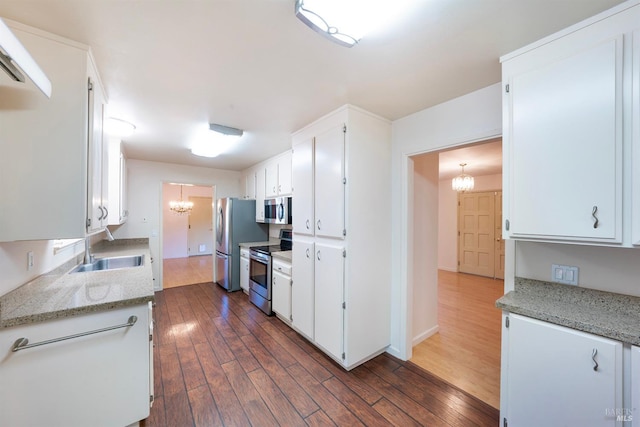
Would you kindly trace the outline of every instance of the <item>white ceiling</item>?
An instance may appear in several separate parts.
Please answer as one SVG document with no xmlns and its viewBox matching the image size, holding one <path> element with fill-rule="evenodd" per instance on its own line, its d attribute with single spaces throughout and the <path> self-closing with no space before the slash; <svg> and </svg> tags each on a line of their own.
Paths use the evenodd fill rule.
<svg viewBox="0 0 640 427">
<path fill-rule="evenodd" d="M 289 148 L 291 133 L 347 102 L 393 120 L 500 81 L 500 56 L 617 4 L 621 0 L 421 0 L 410 16 L 385 32 L 364 37 L 358 45 L 350 49 L 334 44 L 312 31 L 294 17 L 294 0 L 0 0 L 0 16 L 91 45 L 109 98 L 111 114 L 137 124 L 137 133 L 124 140 L 128 156 L 132 158 L 235 170 L 241 170 Z M 209 121 L 246 130 L 236 149 L 213 160 L 190 155 L 190 136 L 198 126 L 206 126 Z"/>
</svg>

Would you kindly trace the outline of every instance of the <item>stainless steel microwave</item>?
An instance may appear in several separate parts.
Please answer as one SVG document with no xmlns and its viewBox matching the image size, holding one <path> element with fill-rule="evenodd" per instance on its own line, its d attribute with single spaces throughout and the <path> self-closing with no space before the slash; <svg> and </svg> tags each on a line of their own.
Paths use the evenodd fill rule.
<svg viewBox="0 0 640 427">
<path fill-rule="evenodd" d="M 292 197 L 277 197 L 279 198 L 266 199 L 264 203 L 265 211 L 265 223 L 284 224 L 292 224 L 292 214 L 291 210 L 292 202 Z"/>
</svg>

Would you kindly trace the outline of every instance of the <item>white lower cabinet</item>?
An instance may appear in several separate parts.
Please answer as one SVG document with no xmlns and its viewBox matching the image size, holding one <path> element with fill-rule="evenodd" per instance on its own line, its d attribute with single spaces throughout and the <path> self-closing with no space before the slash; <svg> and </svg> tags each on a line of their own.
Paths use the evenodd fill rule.
<svg viewBox="0 0 640 427">
<path fill-rule="evenodd" d="M 278 259 L 273 259 L 272 272 L 272 310 L 283 320 L 290 324 L 292 315 L 291 312 L 292 290 L 291 271 L 291 263 Z"/>
<path fill-rule="evenodd" d="M 344 294 L 344 247 L 340 245 L 316 243 L 315 248 L 315 290 L 314 294 L 316 306 L 314 324 L 315 322 L 315 340 L 317 344 L 335 358 L 342 360 L 344 359 Z"/>
<path fill-rule="evenodd" d="M 631 417 L 632 426 L 640 426 L 640 347 L 636 346 L 631 346 L 631 374 L 625 377 L 631 379 L 631 389 L 630 402 L 624 414 L 627 418 Z"/>
<path fill-rule="evenodd" d="M 314 257 L 315 255 L 314 244 L 313 240 L 296 239 L 293 244 L 292 255 L 292 261 L 293 265 L 292 274 L 293 283 L 292 288 L 292 323 L 294 328 L 311 340 L 314 341 L 314 313 L 315 309 L 314 292 Z"/>
<path fill-rule="evenodd" d="M 152 329 L 151 310 L 148 304 L 138 305 L 8 328 L 0 330 L 0 416 L 2 425 L 27 427 L 32 426 L 126 426 L 148 417 L 152 393 L 152 358 L 151 333 Z M 12 351 L 15 341 L 26 337 L 31 344 L 127 323 L 131 316 L 136 316 L 137 320 L 134 325 L 24 349 Z"/>
<path fill-rule="evenodd" d="M 510 427 L 567 426 L 619 426 L 615 412 L 623 407 L 623 343 L 515 314 L 508 314 L 509 326 L 503 325 L 503 334 L 507 335 L 507 346 L 503 350 L 503 358 L 506 357 L 507 377 L 503 385 L 506 396 L 506 408 L 502 408 L 503 424 Z"/>
<path fill-rule="evenodd" d="M 249 292 L 249 277 L 250 255 L 250 250 L 246 248 L 241 248 L 240 253 L 240 286 L 243 291 L 248 294 Z"/>
</svg>

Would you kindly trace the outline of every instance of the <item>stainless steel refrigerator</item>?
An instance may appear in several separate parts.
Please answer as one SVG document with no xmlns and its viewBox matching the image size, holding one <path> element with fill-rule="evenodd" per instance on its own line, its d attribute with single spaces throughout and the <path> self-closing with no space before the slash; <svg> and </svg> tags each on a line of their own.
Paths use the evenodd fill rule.
<svg viewBox="0 0 640 427">
<path fill-rule="evenodd" d="M 239 244 L 246 242 L 255 242 L 268 241 L 268 224 L 256 223 L 255 200 L 246 200 L 234 198 L 223 198 L 217 200 L 216 213 L 217 217 L 216 228 L 216 283 L 229 291 L 235 291 L 240 290 L 240 253 Z"/>
</svg>

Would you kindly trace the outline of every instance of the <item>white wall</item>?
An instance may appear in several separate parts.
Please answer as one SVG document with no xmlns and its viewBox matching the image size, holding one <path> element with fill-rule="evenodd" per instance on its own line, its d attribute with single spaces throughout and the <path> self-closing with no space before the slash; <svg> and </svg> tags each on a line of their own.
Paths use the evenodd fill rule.
<svg viewBox="0 0 640 427">
<path fill-rule="evenodd" d="M 1 296 L 22 285 L 42 274 L 47 273 L 57 267 L 84 251 L 84 239 L 73 245 L 69 246 L 54 254 L 53 241 L 46 241 L 25 241 L 0 243 L 0 296 Z M 29 272 L 27 269 L 27 255 L 30 250 L 34 253 L 34 266 Z"/>
<path fill-rule="evenodd" d="M 413 297 L 413 290 L 408 279 L 414 272 L 414 263 L 411 256 L 413 227 L 407 210 L 414 193 L 412 184 L 413 176 L 413 165 L 409 156 L 431 151 L 435 151 L 501 136 L 501 85 L 499 83 L 395 121 L 392 125 L 393 138 L 392 155 L 392 228 L 393 232 L 392 249 L 392 316 L 390 353 L 404 359 L 411 357 L 412 338 L 415 336 L 412 331 L 413 310 L 410 303 Z M 435 279 L 430 277 L 428 286 L 437 286 Z"/>
<path fill-rule="evenodd" d="M 188 249 L 189 215 L 177 215 L 171 212 L 169 208 L 169 202 L 173 200 L 180 200 L 180 186 L 164 182 L 163 186 L 162 209 L 163 213 L 162 230 L 162 237 L 163 259 L 188 257 L 189 253 Z M 213 198 L 213 188 L 210 186 L 183 186 L 182 196 L 184 200 L 188 200 L 190 196 L 208 197 Z M 210 238 L 213 240 L 213 231 Z"/>
<path fill-rule="evenodd" d="M 163 182 L 185 182 L 205 186 L 215 187 L 215 198 L 230 197 L 238 197 L 242 194 L 241 189 L 241 172 L 145 161 L 132 159 L 128 159 L 128 203 L 129 217 L 126 223 L 114 230 L 114 238 L 131 238 L 142 237 L 149 238 L 151 254 L 154 259 L 153 267 L 154 285 L 156 289 L 161 289 L 160 267 L 162 258 L 161 238 L 162 186 Z"/>
<path fill-rule="evenodd" d="M 439 197 L 438 204 L 439 208 L 438 261 L 438 268 L 443 270 L 457 272 L 457 244 L 458 240 L 457 231 L 457 200 L 457 192 L 451 189 L 451 179 L 439 181 Z M 474 192 L 502 190 L 502 174 L 493 174 L 495 175 L 474 176 Z"/>
<path fill-rule="evenodd" d="M 409 282 L 412 283 L 413 292 L 412 341 L 414 345 L 434 334 L 438 331 L 438 317 L 437 313 L 438 295 L 437 286 L 431 286 L 432 283 L 437 282 L 438 252 L 438 203 L 433 203 L 434 200 L 438 200 L 439 186 L 439 157 L 437 153 L 419 156 L 414 158 L 413 189 L 413 246 L 412 256 L 415 268 Z"/>
</svg>

